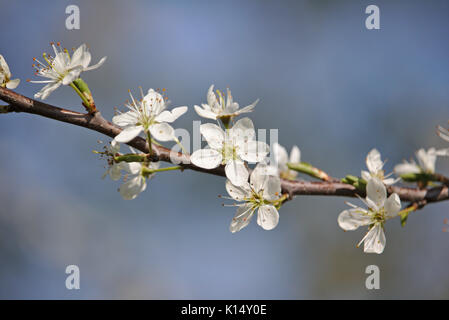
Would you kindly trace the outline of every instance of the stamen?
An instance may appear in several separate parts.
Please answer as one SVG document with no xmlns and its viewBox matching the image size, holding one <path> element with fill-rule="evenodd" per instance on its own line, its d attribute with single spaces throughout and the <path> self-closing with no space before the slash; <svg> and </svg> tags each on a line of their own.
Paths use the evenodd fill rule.
<svg viewBox="0 0 449 320">
<path fill-rule="evenodd" d="M 232 204 L 226 204 L 222 203 L 222 206 L 225 207 L 233 207 L 240 206 L 240 205 L 236 203 Z"/>
</svg>

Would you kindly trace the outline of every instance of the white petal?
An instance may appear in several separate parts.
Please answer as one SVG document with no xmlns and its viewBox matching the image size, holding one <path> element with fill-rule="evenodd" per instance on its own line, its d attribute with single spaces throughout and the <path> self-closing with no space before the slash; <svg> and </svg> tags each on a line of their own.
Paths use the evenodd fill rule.
<svg viewBox="0 0 449 320">
<path fill-rule="evenodd" d="M 233 103 L 233 99 L 231 91 L 228 87 L 227 90 L 227 97 L 226 108 L 230 107 L 234 102 Z"/>
<path fill-rule="evenodd" d="M 82 71 L 82 67 L 80 66 L 73 68 L 67 75 L 65 75 L 62 81 L 63 86 L 64 85 L 68 85 L 78 78 L 79 78 L 80 75 Z"/>
<path fill-rule="evenodd" d="M 264 205 L 259 208 L 258 213 L 257 223 L 264 229 L 266 230 L 270 230 L 274 229 L 277 225 L 279 221 L 279 214 L 276 208 L 272 205 Z"/>
<path fill-rule="evenodd" d="M 355 230 L 360 226 L 369 225 L 371 222 L 371 216 L 368 211 L 362 208 L 357 207 L 357 208 L 348 209 L 341 212 L 338 217 L 338 223 L 340 227 L 344 230 L 348 231 Z"/>
<path fill-rule="evenodd" d="M 34 95 L 35 99 L 39 98 L 43 100 L 44 100 L 54 91 L 61 85 L 61 82 L 53 82 L 55 83 L 50 83 L 42 88 L 39 92 Z"/>
<path fill-rule="evenodd" d="M 366 158 L 366 164 L 369 171 L 374 174 L 381 170 L 382 170 L 383 164 L 381 160 L 381 156 L 378 150 L 376 149 L 372 149 L 368 154 Z"/>
<path fill-rule="evenodd" d="M 273 145 L 273 153 L 274 159 L 276 163 L 282 171 L 288 170 L 286 165 L 289 161 L 288 156 L 288 154 L 285 148 L 276 142 Z"/>
<path fill-rule="evenodd" d="M 371 175 L 368 171 L 362 170 L 361 173 L 361 177 L 366 181 L 370 180 L 372 176 Z"/>
<path fill-rule="evenodd" d="M 96 64 L 89 67 L 85 67 L 83 71 L 88 71 L 96 69 L 103 65 L 107 58 L 106 56 L 102 58 L 101 57 L 100 61 Z M 90 58 L 89 61 L 90 63 Z"/>
<path fill-rule="evenodd" d="M 420 149 L 416 152 L 416 156 L 418 160 L 419 164 L 424 171 L 432 173 L 435 171 L 436 156 L 434 148 L 430 148 L 427 152 L 424 149 Z"/>
<path fill-rule="evenodd" d="M 146 183 L 144 177 L 143 179 L 140 175 L 131 179 L 120 186 L 119 191 L 122 196 L 125 200 L 131 200 L 135 198 L 142 192 L 146 189 Z"/>
<path fill-rule="evenodd" d="M 132 111 L 127 111 L 129 112 L 122 113 L 113 117 L 112 120 L 113 123 L 119 126 L 124 127 L 132 125 L 134 126 L 138 121 L 137 118 L 138 115 L 134 112 Z"/>
<path fill-rule="evenodd" d="M 279 198 L 281 194 L 281 182 L 279 176 L 268 175 L 265 177 L 267 177 L 264 183 L 263 190 L 263 197 L 265 200 L 272 201 L 279 199 Z"/>
<path fill-rule="evenodd" d="M 227 163 L 225 169 L 226 176 L 231 182 L 233 184 L 236 186 L 241 186 L 248 182 L 249 173 L 246 167 L 245 166 L 243 161 L 237 160 L 232 160 Z"/>
<path fill-rule="evenodd" d="M 230 225 L 230 232 L 234 233 L 239 231 L 245 227 L 249 224 L 253 214 L 254 210 L 251 204 L 247 203 L 240 206 L 239 206 L 233 219 Z"/>
<path fill-rule="evenodd" d="M 250 163 L 255 163 L 263 161 L 269 152 L 269 146 L 264 142 L 256 141 L 252 140 L 239 146 L 237 150 L 237 152 L 241 159 L 242 159 Z"/>
<path fill-rule="evenodd" d="M 123 163 L 122 169 L 133 175 L 141 174 L 140 173 L 142 168 L 142 164 L 139 162 L 132 162 L 130 163 Z"/>
<path fill-rule="evenodd" d="M 173 116 L 171 112 L 167 110 L 165 110 L 155 117 L 155 121 L 160 122 L 158 123 L 165 122 L 169 123 L 174 122 L 174 120 Z"/>
<path fill-rule="evenodd" d="M 400 180 L 400 178 L 395 179 L 393 178 L 386 178 L 388 179 L 383 179 L 383 183 L 387 186 L 393 185 L 394 184 Z"/>
<path fill-rule="evenodd" d="M 300 162 L 301 154 L 300 149 L 295 145 L 294 145 L 291 151 L 290 156 L 290 162 L 293 163 L 298 163 Z"/>
<path fill-rule="evenodd" d="M 200 126 L 200 131 L 201 135 L 203 135 L 207 142 L 210 147 L 214 149 L 222 149 L 223 147 L 224 136 L 224 132 L 218 125 L 210 123 L 208 123 Z"/>
<path fill-rule="evenodd" d="M 385 212 L 387 217 L 390 218 L 394 217 L 397 215 L 401 208 L 401 202 L 399 197 L 396 193 L 392 193 L 386 201 L 385 204 Z"/>
<path fill-rule="evenodd" d="M 69 58 L 66 52 L 58 52 L 52 62 L 52 69 L 58 73 L 58 74 L 62 74 L 69 70 L 70 66 L 69 62 Z"/>
<path fill-rule="evenodd" d="M 2 55 L 0 55 L 0 71 L 3 70 L 3 74 L 4 74 L 9 78 L 11 75 L 9 67 L 6 61 Z"/>
<path fill-rule="evenodd" d="M 160 166 L 160 162 L 151 162 L 149 166 L 150 169 L 158 169 Z"/>
<path fill-rule="evenodd" d="M 177 119 L 188 111 L 188 107 L 186 106 L 181 106 L 179 107 L 173 108 L 171 111 L 172 115 L 173 115 L 175 121 Z"/>
<path fill-rule="evenodd" d="M 419 167 L 415 162 L 408 162 L 404 161 L 404 163 L 399 164 L 394 167 L 394 170 L 395 174 L 399 176 L 403 174 L 414 173 L 418 173 L 421 171 Z"/>
<path fill-rule="evenodd" d="M 156 115 L 155 121 L 160 122 L 166 122 L 171 123 L 173 122 L 182 115 L 188 110 L 188 107 L 184 106 L 180 107 L 178 107 L 173 109 L 170 111 L 167 110 L 162 112 L 157 116 Z"/>
<path fill-rule="evenodd" d="M 81 45 L 84 46 L 82 54 L 79 61 L 76 62 L 79 64 L 76 64 L 80 66 L 85 70 L 87 70 L 87 68 L 89 65 L 91 61 L 91 55 L 86 45 L 85 44 Z"/>
<path fill-rule="evenodd" d="M 230 129 L 229 130 L 229 136 L 232 141 L 237 144 L 243 143 L 248 141 L 253 140 L 253 139 L 255 135 L 255 131 L 253 123 L 250 118 L 246 117 L 241 119 L 236 122 L 234 126 Z"/>
<path fill-rule="evenodd" d="M 78 47 L 72 55 L 70 62 L 70 67 L 75 67 L 81 65 L 82 65 L 83 57 L 86 50 L 86 46 L 87 45 L 83 44 L 82 45 Z"/>
<path fill-rule="evenodd" d="M 372 228 L 371 228 L 364 238 L 361 240 L 364 241 L 364 252 L 367 253 L 374 253 L 381 254 L 383 251 L 385 247 L 386 241 L 385 235 L 382 227 L 381 224 L 377 224 Z"/>
<path fill-rule="evenodd" d="M 249 198 L 251 195 L 251 190 L 249 184 L 249 183 L 244 184 L 241 186 L 236 186 L 232 184 L 230 180 L 226 180 L 226 189 L 228 193 L 234 200 L 239 201 L 244 201 L 245 198 Z"/>
<path fill-rule="evenodd" d="M 227 104 L 222 114 L 223 115 L 235 115 L 239 114 L 239 111 L 237 111 L 239 107 L 239 104 L 235 102 L 231 102 L 233 103 L 227 103 Z"/>
<path fill-rule="evenodd" d="M 194 108 L 198 115 L 205 118 L 210 119 L 216 120 L 217 118 L 217 114 L 211 111 L 212 110 L 207 110 L 202 108 L 197 105 L 195 105 Z"/>
<path fill-rule="evenodd" d="M 18 84 L 19 86 L 20 80 L 21 79 L 13 79 L 15 80 L 11 80 L 6 83 L 6 87 L 11 90 L 17 88 Z"/>
<path fill-rule="evenodd" d="M 434 151 L 435 155 L 440 156 L 449 156 L 449 148 L 445 148 L 447 149 L 442 149 L 436 150 L 435 153 Z"/>
<path fill-rule="evenodd" d="M 278 173 L 276 169 L 276 167 L 267 165 L 264 163 L 259 163 L 254 169 L 251 174 L 250 183 L 251 187 L 257 192 L 261 192 L 260 191 L 265 189 L 266 188 L 267 180 L 271 177 L 277 177 Z"/>
<path fill-rule="evenodd" d="M 161 113 L 165 108 L 165 102 L 161 94 L 157 92 L 152 89 L 149 89 L 147 95 L 143 98 L 143 102 L 144 102 L 146 106 L 150 107 L 152 111 L 152 114 L 157 115 Z"/>
<path fill-rule="evenodd" d="M 116 140 L 112 140 L 111 143 L 110 152 L 114 154 L 119 152 L 120 150 L 120 145 Z"/>
<path fill-rule="evenodd" d="M 217 98 L 213 90 L 214 89 L 214 85 L 211 85 L 208 90 L 207 95 L 207 99 L 208 105 L 212 108 L 217 104 L 218 104 Z"/>
<path fill-rule="evenodd" d="M 212 169 L 217 167 L 221 164 L 222 158 L 222 157 L 221 153 L 217 152 L 216 150 L 210 149 L 201 149 L 194 152 L 193 153 L 190 158 L 191 162 L 195 165 L 202 168 L 207 169 Z"/>
<path fill-rule="evenodd" d="M 251 104 L 237 111 L 236 114 L 239 115 L 244 113 L 248 113 L 253 111 L 254 108 L 259 101 L 259 99 L 258 99 Z"/>
<path fill-rule="evenodd" d="M 109 168 L 108 172 L 110 176 L 111 179 L 115 181 L 119 180 L 121 177 L 121 170 L 123 166 L 122 167 L 122 163 L 115 163 Z"/>
<path fill-rule="evenodd" d="M 376 205 L 372 208 L 376 210 L 383 207 L 386 200 L 386 189 L 382 181 L 376 178 L 371 178 L 368 182 L 366 188 L 367 198 L 366 196 L 367 203 Z"/>
<path fill-rule="evenodd" d="M 127 127 L 123 130 L 114 138 L 117 142 L 122 143 L 126 143 L 132 140 L 136 137 L 143 131 L 143 127 L 141 126 L 131 126 Z"/>
<path fill-rule="evenodd" d="M 153 137 L 157 140 L 162 141 L 172 141 L 175 136 L 173 127 L 166 123 L 162 123 L 158 124 L 155 124 L 150 126 L 150 132 L 152 136 Z"/>
</svg>

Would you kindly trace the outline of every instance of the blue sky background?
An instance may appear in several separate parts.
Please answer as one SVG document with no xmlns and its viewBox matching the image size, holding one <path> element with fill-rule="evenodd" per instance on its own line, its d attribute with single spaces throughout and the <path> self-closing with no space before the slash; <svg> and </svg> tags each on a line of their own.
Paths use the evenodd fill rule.
<svg viewBox="0 0 449 320">
<path fill-rule="evenodd" d="M 76 47 L 84 42 L 90 45 L 94 63 L 107 54 L 108 58 L 103 68 L 82 75 L 93 91 L 97 105 L 105 117 L 112 118 L 114 106 L 122 106 L 129 89 L 167 88 L 172 105 L 188 105 L 192 109 L 175 123 L 175 127 L 192 130 L 192 121 L 199 120 L 192 106 L 206 101 L 206 89 L 213 83 L 219 88 L 231 87 L 235 99 L 242 105 L 261 99 L 251 116 L 257 128 L 279 128 L 279 142 L 289 148 L 296 143 L 301 148 L 302 158 L 338 177 L 351 173 L 358 175 L 370 148 L 377 147 L 387 160 L 386 171 L 391 171 L 395 163 L 412 156 L 418 147 L 449 147 L 435 133 L 435 126 L 447 124 L 449 105 L 449 3 L 445 1 L 375 1 L 381 11 L 381 30 L 369 31 L 365 27 L 367 1 L 42 1 L 37 6 L 28 1 L 0 1 L 0 18 L 4 27 L 0 35 L 0 52 L 7 60 L 14 76 L 23 79 L 18 91 L 30 97 L 42 86 L 24 81 L 33 77 L 32 58 L 50 50 L 49 41 L 61 41 L 65 47 Z M 235 210 L 222 207 L 217 195 L 225 194 L 224 179 L 192 172 L 158 174 L 143 194 L 133 201 L 122 200 L 117 191 L 118 183 L 101 179 L 105 166 L 91 150 L 101 148 L 97 140 L 109 141 L 95 132 L 27 114 L 0 115 L 0 298 L 63 298 L 253 299 L 352 298 L 449 298 L 449 233 L 442 232 L 443 220 L 449 217 L 448 203 L 435 204 L 411 215 L 404 229 L 396 219 L 386 225 L 387 245 L 383 255 L 368 255 L 354 247 L 364 234 L 363 230 L 345 233 L 337 226 L 336 217 L 346 206 L 342 198 L 318 197 L 299 197 L 282 207 L 279 226 L 271 232 L 264 231 L 254 223 L 236 235 L 227 230 Z M 81 111 L 79 98 L 67 87 L 62 87 L 47 99 L 48 103 Z M 65 30 L 65 7 L 77 3 L 81 12 L 81 30 Z M 65 289 L 65 266 L 77 264 L 81 271 L 81 291 Z M 365 290 L 365 267 L 371 264 L 378 265 L 381 271 L 380 291 Z M 437 170 L 446 174 L 449 169 L 448 159 L 438 159 Z"/>
</svg>

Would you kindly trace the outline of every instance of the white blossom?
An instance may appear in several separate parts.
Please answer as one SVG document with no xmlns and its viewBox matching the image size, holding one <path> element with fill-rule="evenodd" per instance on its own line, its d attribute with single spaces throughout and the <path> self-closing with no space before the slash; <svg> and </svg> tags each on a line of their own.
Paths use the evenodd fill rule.
<svg viewBox="0 0 449 320">
<path fill-rule="evenodd" d="M 357 246 L 364 242 L 364 252 L 369 253 L 375 253 L 379 254 L 383 252 L 386 242 L 384 231 L 384 224 L 387 220 L 397 216 L 401 208 L 401 202 L 398 195 L 394 193 L 387 198 L 387 194 L 385 186 L 382 181 L 377 178 L 371 178 L 368 182 L 366 188 L 367 195 L 365 202 L 369 209 L 366 209 L 347 203 L 353 208 L 342 211 L 338 218 L 338 224 L 344 231 L 355 230 L 361 226 L 369 226 L 369 230 Z"/>
<path fill-rule="evenodd" d="M 437 126 L 437 135 L 443 139 L 444 140 L 448 142 L 449 142 L 449 130 L 440 126 Z"/>
<path fill-rule="evenodd" d="M 166 110 L 167 105 L 162 95 L 152 89 L 149 89 L 147 95 L 143 96 L 139 102 L 135 100 L 130 92 L 131 102 L 125 105 L 130 110 L 113 117 L 112 121 L 125 129 L 115 137 L 115 140 L 122 143 L 127 143 L 136 137 L 142 132 L 149 131 L 152 137 L 160 141 L 168 141 L 176 139 L 173 127 L 167 123 L 173 122 L 189 109 L 185 106 L 177 107 L 170 111 Z"/>
<path fill-rule="evenodd" d="M 134 199 L 142 192 L 146 189 L 147 185 L 147 180 L 152 178 L 155 173 L 149 174 L 144 174 L 143 169 L 143 164 L 139 162 L 126 163 L 126 165 L 122 168 L 129 173 L 128 174 L 124 183 L 120 186 L 119 191 L 122 196 L 125 200 L 130 200 Z M 158 169 L 160 164 L 159 162 L 150 162 L 147 168 L 150 169 Z M 137 152 L 132 148 L 130 148 L 133 153 Z"/>
<path fill-rule="evenodd" d="M 36 62 L 32 66 L 36 68 L 36 75 L 49 79 L 50 80 L 34 81 L 29 81 L 33 83 L 46 83 L 46 85 L 37 93 L 33 96 L 36 98 L 46 99 L 52 92 L 62 85 L 69 85 L 75 80 L 79 78 L 82 72 L 97 69 L 104 63 L 107 57 L 103 57 L 97 64 L 90 66 L 89 65 L 91 61 L 91 55 L 86 44 L 83 44 L 75 50 L 72 56 L 70 56 L 69 51 L 61 48 L 59 43 L 55 44 L 51 43 L 54 53 L 54 57 L 45 53 L 43 55 L 44 63 L 35 58 L 32 59 Z"/>
<path fill-rule="evenodd" d="M 295 145 L 292 149 L 289 157 L 287 152 L 285 148 L 279 144 L 275 142 L 273 145 L 273 153 L 275 164 L 277 165 L 279 172 L 281 178 L 286 179 L 293 180 L 298 176 L 298 172 L 294 170 L 290 170 L 287 165 L 287 163 L 300 163 L 301 154 L 299 148 Z"/>
<path fill-rule="evenodd" d="M 194 107 L 199 116 L 210 119 L 217 120 L 221 118 L 231 118 L 239 115 L 244 113 L 248 113 L 252 111 L 258 102 L 258 100 L 247 106 L 239 110 L 239 104 L 233 101 L 231 91 L 227 88 L 227 98 L 225 98 L 225 94 L 217 90 L 217 95 L 214 91 L 214 85 L 211 85 L 207 93 L 207 104 L 202 104 L 202 107 L 195 105 Z"/>
<path fill-rule="evenodd" d="M 2 55 L 0 53 L 0 87 L 11 89 L 15 89 L 19 84 L 21 79 L 17 79 L 11 80 L 11 76 L 12 76 L 8 65 L 6 61 Z"/>
<path fill-rule="evenodd" d="M 249 174 L 244 162 L 256 163 L 264 160 L 269 151 L 269 147 L 265 142 L 254 141 L 255 133 L 253 122 L 248 118 L 242 118 L 231 128 L 225 131 L 215 124 L 209 123 L 200 126 L 200 131 L 208 143 L 208 148 L 195 151 L 191 156 L 191 162 L 197 166 L 207 169 L 212 169 L 217 167 L 221 164 L 225 165 L 225 172 L 228 179 L 235 185 L 240 186 L 248 181 Z"/>
<path fill-rule="evenodd" d="M 382 162 L 380 152 L 376 149 L 372 149 L 368 154 L 366 158 L 366 165 L 369 171 L 361 170 L 361 177 L 367 181 L 373 177 L 381 180 L 386 185 L 392 185 L 399 180 L 392 178 L 386 178 L 389 176 L 384 176 L 384 169 L 383 171 L 384 162 Z"/>
<path fill-rule="evenodd" d="M 403 161 L 403 163 L 399 164 L 394 167 L 394 172 L 399 176 L 403 174 L 416 173 L 435 173 L 435 167 L 437 156 L 449 156 L 449 149 L 444 149 L 436 150 L 435 148 L 431 148 L 426 151 L 425 149 L 421 148 L 415 153 L 418 163 L 413 160 L 409 161 Z"/>
<path fill-rule="evenodd" d="M 235 186 L 231 181 L 227 180 L 226 187 L 228 193 L 234 200 L 242 202 L 234 205 L 238 207 L 235 215 L 230 225 L 230 231 L 233 233 L 237 232 L 248 225 L 254 213 L 257 209 L 257 224 L 266 230 L 270 230 L 276 227 L 279 221 L 279 214 L 274 204 L 274 202 L 280 198 L 281 192 L 281 183 L 275 167 L 268 166 L 264 163 L 259 163 L 251 174 L 250 183 L 246 182 L 239 186 Z"/>
<path fill-rule="evenodd" d="M 105 152 L 108 157 L 108 168 L 103 176 L 109 175 L 111 179 L 115 181 L 120 179 L 121 177 L 121 171 L 127 169 L 128 165 L 128 163 L 124 162 L 117 162 L 113 159 L 120 151 L 120 144 L 114 140 L 112 140 L 111 143 L 110 147 L 107 147 Z"/>
</svg>

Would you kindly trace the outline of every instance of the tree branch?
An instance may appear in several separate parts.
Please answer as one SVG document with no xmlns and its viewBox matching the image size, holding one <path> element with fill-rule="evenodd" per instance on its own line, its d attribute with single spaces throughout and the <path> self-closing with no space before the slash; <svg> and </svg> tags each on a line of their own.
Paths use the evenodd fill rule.
<svg viewBox="0 0 449 320">
<path fill-rule="evenodd" d="M 96 112 L 92 114 L 85 114 L 64 109 L 31 99 L 5 88 L 0 88 L 0 99 L 8 103 L 8 112 L 21 112 L 39 115 L 45 117 L 83 127 L 93 130 L 113 138 L 120 133 L 122 129 L 103 118 L 100 112 Z M 333 196 L 354 197 L 358 196 L 365 197 L 365 193 L 348 184 L 343 183 L 334 179 L 330 181 L 313 182 L 311 181 L 292 181 L 281 179 L 283 193 L 288 194 L 290 199 L 297 195 L 310 195 Z M 429 203 L 443 201 L 449 199 L 449 191 L 446 185 L 425 189 L 392 186 L 387 189 L 389 194 L 396 192 L 403 202 L 419 203 L 421 207 Z M 154 161 L 162 161 L 180 165 L 184 168 L 225 177 L 224 166 L 209 170 L 198 167 L 190 163 L 190 156 L 176 152 L 164 147 L 153 144 L 151 158 Z M 148 153 L 148 147 L 145 139 L 138 137 L 127 144 L 143 152 Z M 447 182 L 447 178 L 442 179 L 443 183 Z"/>
</svg>

